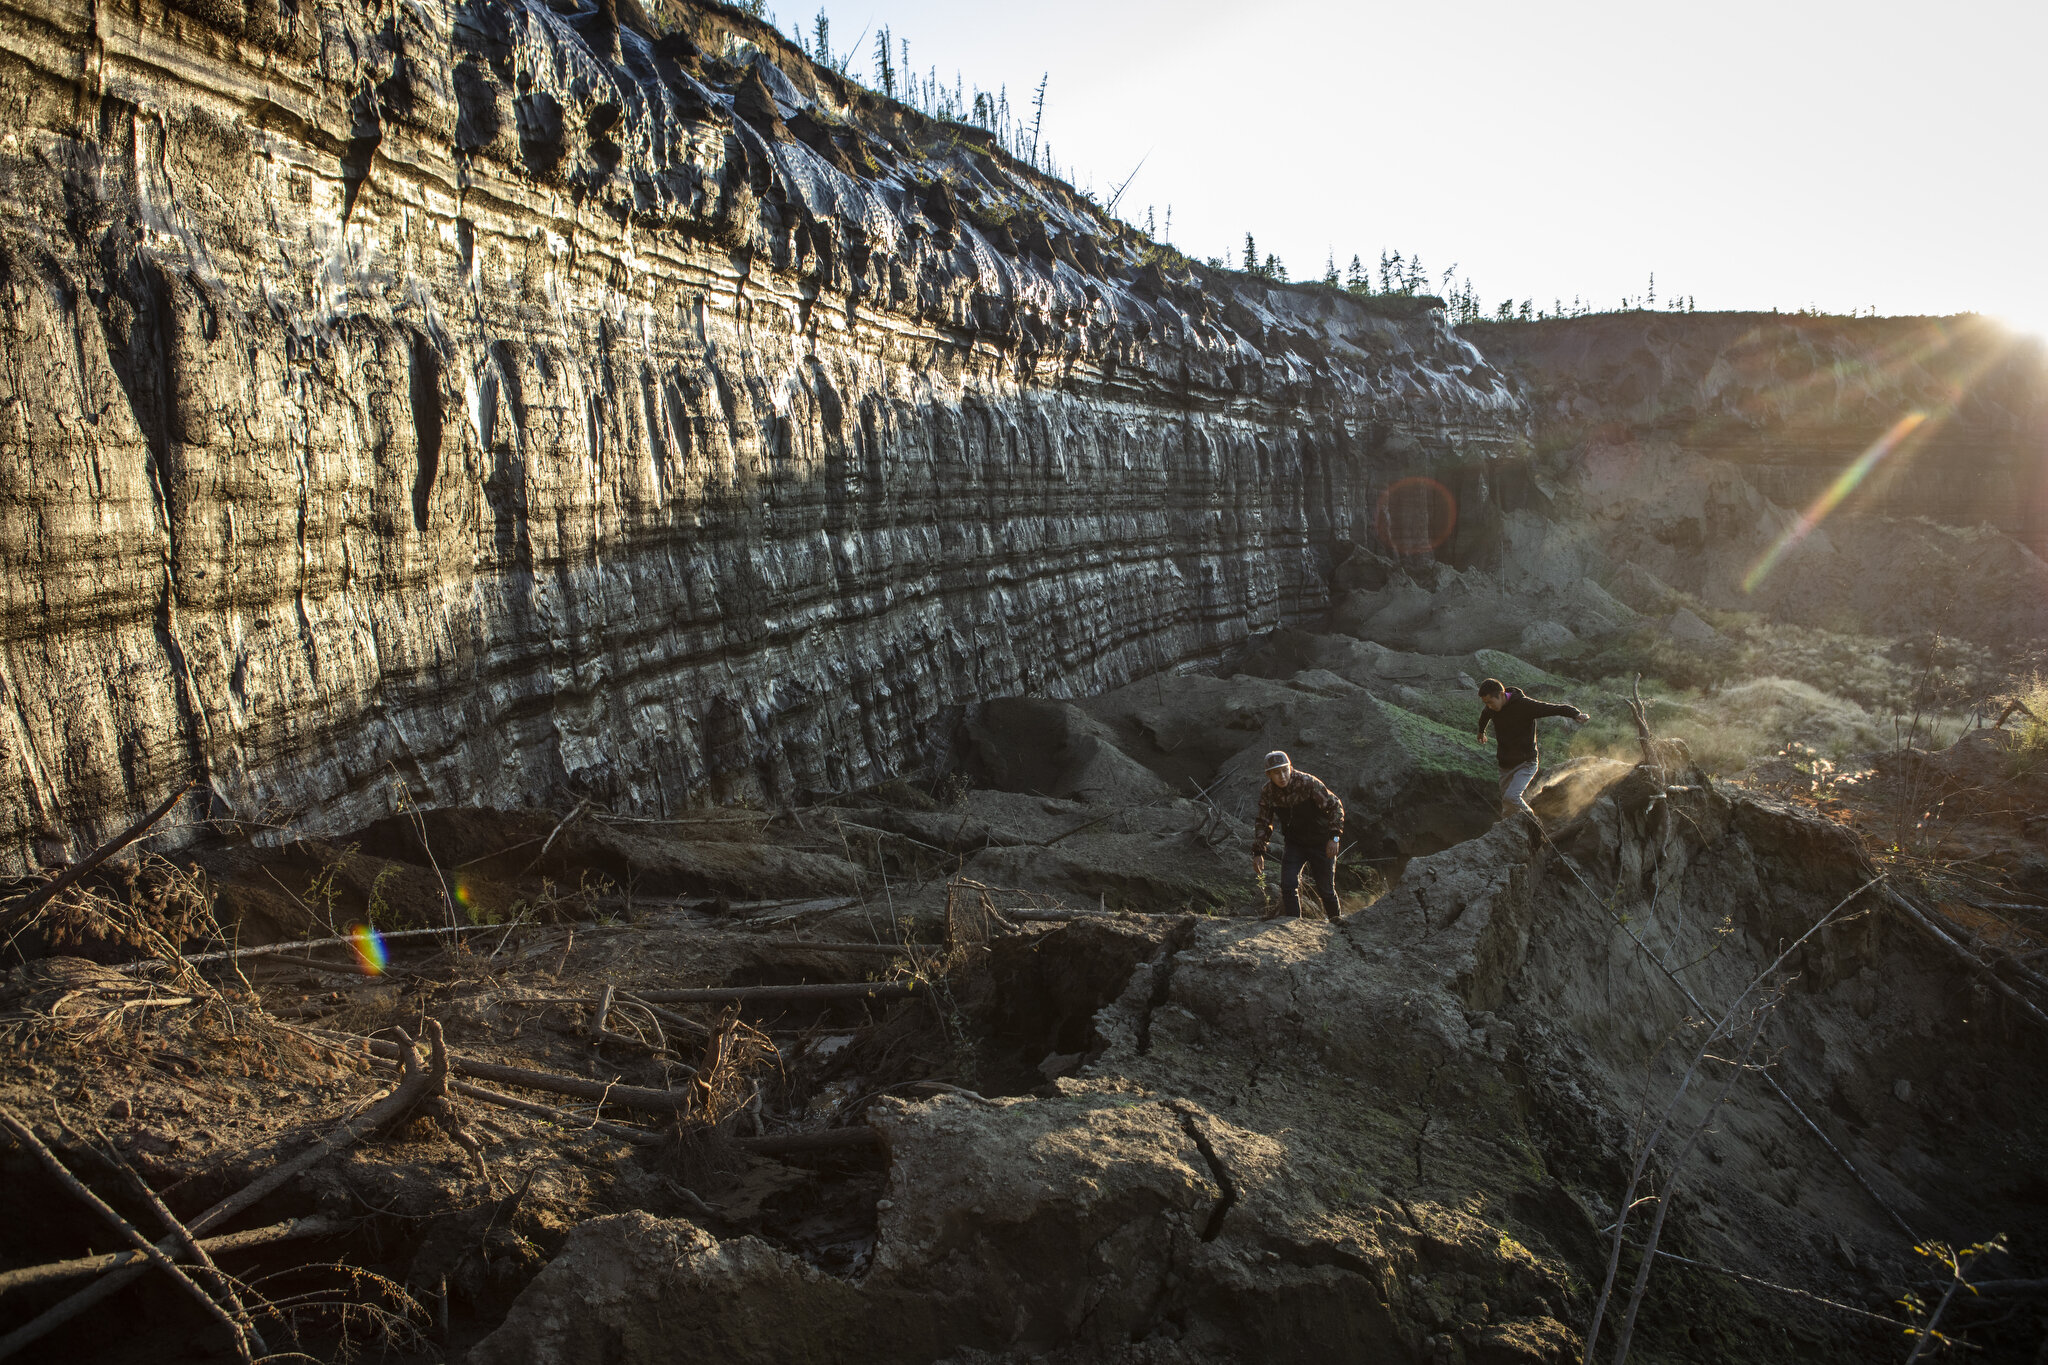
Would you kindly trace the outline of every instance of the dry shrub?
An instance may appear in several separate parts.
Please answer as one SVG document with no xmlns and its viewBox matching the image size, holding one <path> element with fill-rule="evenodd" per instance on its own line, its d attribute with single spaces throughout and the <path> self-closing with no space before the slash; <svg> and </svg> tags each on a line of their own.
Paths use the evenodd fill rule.
<svg viewBox="0 0 2048 1365">
<path fill-rule="evenodd" d="M 742 1168 L 745 1159 L 732 1140 L 745 1116 L 754 1111 L 768 1077 L 780 1073 L 780 1053 L 765 1033 L 740 1020 L 738 1006 L 728 1007 L 712 1026 L 690 1087 L 690 1106 L 679 1118 L 674 1162 L 678 1176 L 691 1188 L 713 1187 Z"/>
<path fill-rule="evenodd" d="M 2016 722 L 2011 754 L 2015 770 L 2022 775 L 2032 773 L 2048 762 L 2048 676 L 2036 673 L 2020 684 L 2002 702 L 2016 704 L 2013 717 Z"/>
<path fill-rule="evenodd" d="M 197 866 L 180 867 L 157 853 L 144 852 L 134 860 L 107 865 L 90 883 L 70 890 L 41 910 L 34 922 L 52 951 L 96 945 L 135 949 L 158 959 L 175 958 L 180 944 L 218 932 L 214 915 L 215 887 Z"/>
</svg>

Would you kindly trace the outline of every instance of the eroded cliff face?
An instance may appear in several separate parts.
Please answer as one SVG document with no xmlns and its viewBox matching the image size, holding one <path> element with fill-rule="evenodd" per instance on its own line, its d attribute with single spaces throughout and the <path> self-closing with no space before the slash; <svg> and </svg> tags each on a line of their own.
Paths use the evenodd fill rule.
<svg viewBox="0 0 2048 1365">
<path fill-rule="evenodd" d="M 815 70 L 770 31 L 723 10 L 686 9 L 659 41 L 602 10 L 504 0 L 406 5 L 20 2 L 0 5 L 0 330 L 0 550 L 7 589 L 0 624 L 0 858 L 16 867 L 74 850 L 195 776 L 218 817 L 357 827 L 396 803 L 514 805 L 588 794 L 624 809 L 845 788 L 931 756 L 948 738 L 947 708 L 975 695 L 1090 692 L 1324 609 L 1331 550 L 1364 533 L 1387 486 L 1417 471 L 1457 482 L 1468 536 L 1486 525 L 1492 461 L 1525 441 L 1525 408 L 1441 315 L 1208 273 L 1139 239 L 959 127 L 934 125 Z"/>
<path fill-rule="evenodd" d="M 1844 510 L 1972 526 L 1987 524 L 2048 555 L 2048 356 L 2039 342 L 1975 316 L 1865 319 L 1767 314 L 1663 314 L 1639 312 L 1536 323 L 1467 325 L 1459 330 L 1514 377 L 1549 449 L 1586 442 L 1662 441 L 1693 457 L 1729 462 L 1768 499 L 1794 511 L 1810 506 L 1867 455 L 1868 463 L 1846 484 Z"/>
</svg>

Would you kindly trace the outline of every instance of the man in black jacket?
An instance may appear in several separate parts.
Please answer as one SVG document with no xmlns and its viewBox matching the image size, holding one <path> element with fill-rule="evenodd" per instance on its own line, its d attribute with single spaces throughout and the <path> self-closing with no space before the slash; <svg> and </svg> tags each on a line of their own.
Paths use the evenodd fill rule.
<svg viewBox="0 0 2048 1365">
<path fill-rule="evenodd" d="M 1497 679 L 1487 678 L 1477 689 L 1484 707 L 1478 723 L 1478 743 L 1484 744 L 1489 723 L 1494 727 L 1500 774 L 1501 817 L 1509 818 L 1519 810 L 1536 819 L 1524 796 L 1538 773 L 1539 763 L 1536 722 L 1545 716 L 1566 717 L 1584 724 L 1590 717 L 1571 705 L 1546 703 L 1528 697 L 1519 689 L 1505 687 Z"/>
</svg>

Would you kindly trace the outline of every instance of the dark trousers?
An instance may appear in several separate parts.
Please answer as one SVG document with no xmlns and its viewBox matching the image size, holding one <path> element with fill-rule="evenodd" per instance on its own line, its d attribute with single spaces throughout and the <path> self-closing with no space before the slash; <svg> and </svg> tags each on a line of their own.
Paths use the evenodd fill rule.
<svg viewBox="0 0 2048 1365">
<path fill-rule="evenodd" d="M 1311 874 L 1315 891 L 1333 923 L 1338 917 L 1338 901 L 1334 881 L 1335 859 L 1325 853 L 1326 844 L 1308 847 L 1286 844 L 1283 851 L 1280 885 L 1283 913 L 1296 916 L 1301 914 L 1297 883 L 1304 866 Z"/>
</svg>

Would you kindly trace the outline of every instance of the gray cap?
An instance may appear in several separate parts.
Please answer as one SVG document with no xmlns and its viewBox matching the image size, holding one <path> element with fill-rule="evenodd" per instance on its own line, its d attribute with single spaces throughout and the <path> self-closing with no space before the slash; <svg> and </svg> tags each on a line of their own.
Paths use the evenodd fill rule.
<svg viewBox="0 0 2048 1365">
<path fill-rule="evenodd" d="M 1291 761 L 1288 755 L 1283 751 L 1276 750 L 1268 753 L 1265 759 L 1265 770 L 1270 771 L 1285 766 L 1291 766 Z"/>
</svg>

